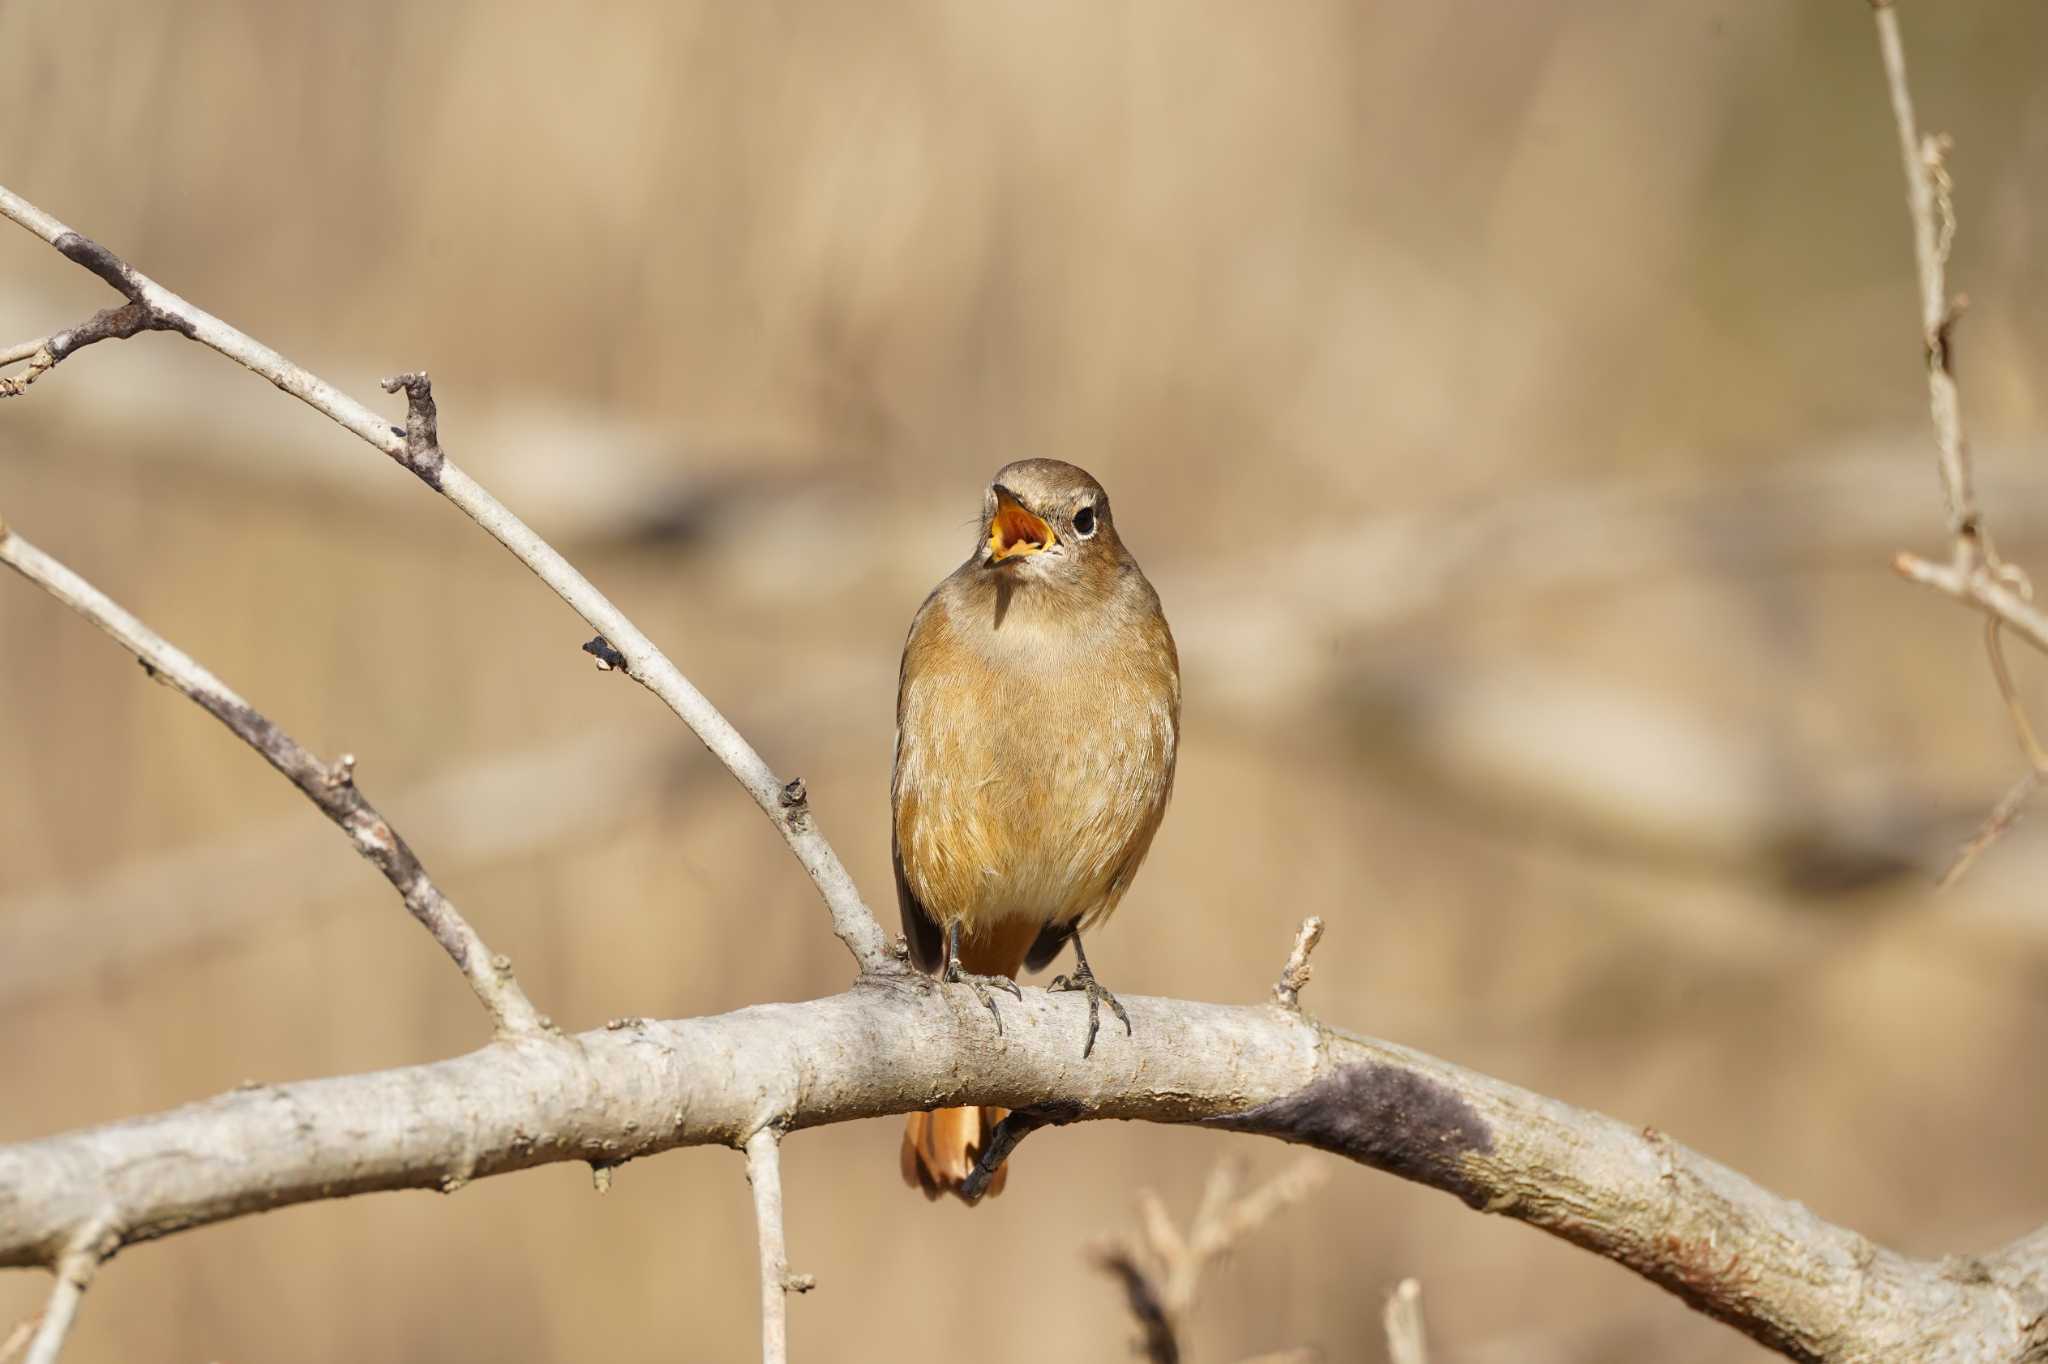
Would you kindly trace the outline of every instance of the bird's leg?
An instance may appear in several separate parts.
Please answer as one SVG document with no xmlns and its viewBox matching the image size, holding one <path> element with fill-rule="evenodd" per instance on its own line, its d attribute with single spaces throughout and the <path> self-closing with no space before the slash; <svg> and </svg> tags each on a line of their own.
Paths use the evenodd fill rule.
<svg viewBox="0 0 2048 1364">
<path fill-rule="evenodd" d="M 1021 1002 L 1022 998 L 1021 989 L 1012 978 L 974 974 L 964 971 L 959 956 L 960 923 L 956 920 L 948 925 L 946 938 L 947 960 L 941 978 L 947 983 L 966 983 L 993 1016 L 999 1036 L 1003 1031 L 1002 1020 L 996 1004 L 989 991 L 991 987 L 1009 991 Z"/>
<path fill-rule="evenodd" d="M 1104 1000 L 1126 1028 L 1127 1036 L 1132 1035 L 1131 1021 L 1124 1007 L 1112 992 L 1101 986 L 1095 977 L 1083 951 L 1080 935 L 1077 931 L 1072 937 L 1078 968 L 1071 978 L 1065 975 L 1055 977 L 1048 988 L 1049 992 L 1079 991 L 1087 994 L 1089 1006 L 1089 1026 L 1083 1053 L 1084 1059 L 1090 1055 L 1099 1030 L 1099 1006 Z"/>
</svg>

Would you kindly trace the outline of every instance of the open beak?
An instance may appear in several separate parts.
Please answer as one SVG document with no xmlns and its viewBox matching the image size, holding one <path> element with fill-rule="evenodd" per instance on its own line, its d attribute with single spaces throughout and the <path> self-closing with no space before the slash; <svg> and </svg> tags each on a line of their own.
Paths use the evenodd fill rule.
<svg viewBox="0 0 2048 1364">
<path fill-rule="evenodd" d="M 996 488 L 997 509 L 988 526 L 988 543 L 991 562 L 997 563 L 1038 553 L 1056 544 L 1056 536 L 1049 524 L 1023 507 L 1004 489 Z"/>
</svg>

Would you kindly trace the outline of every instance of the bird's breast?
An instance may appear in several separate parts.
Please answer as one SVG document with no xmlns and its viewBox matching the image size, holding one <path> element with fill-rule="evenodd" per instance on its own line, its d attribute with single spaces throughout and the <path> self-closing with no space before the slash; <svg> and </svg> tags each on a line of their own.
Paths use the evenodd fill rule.
<svg viewBox="0 0 2048 1364">
<path fill-rule="evenodd" d="M 975 622 L 941 621 L 915 631 L 905 657 L 893 792 L 898 846 L 907 879 L 928 911 L 941 922 L 962 921 L 971 929 L 1012 917 L 1059 923 L 1107 913 L 1120 898 L 1162 815 L 1171 783 L 1177 738 L 1178 686 L 1168 642 L 1164 656 L 1144 640 L 1116 637 L 1080 647 L 1041 622 L 1014 616 L 998 628 L 974 632 Z"/>
</svg>

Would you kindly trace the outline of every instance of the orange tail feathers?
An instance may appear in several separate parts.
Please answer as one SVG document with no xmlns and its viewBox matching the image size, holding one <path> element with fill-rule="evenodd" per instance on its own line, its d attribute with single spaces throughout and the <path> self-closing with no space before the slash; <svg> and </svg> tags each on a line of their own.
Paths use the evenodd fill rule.
<svg viewBox="0 0 2048 1364">
<path fill-rule="evenodd" d="M 900 1156 L 901 1173 L 908 1186 L 921 1189 L 929 1200 L 949 1192 L 967 1201 L 960 1187 L 971 1173 L 986 1142 L 1008 1111 L 997 1106 L 940 1109 L 908 1115 Z M 992 1175 L 983 1197 L 994 1197 L 1003 1191 L 1009 1170 L 1007 1162 Z"/>
</svg>

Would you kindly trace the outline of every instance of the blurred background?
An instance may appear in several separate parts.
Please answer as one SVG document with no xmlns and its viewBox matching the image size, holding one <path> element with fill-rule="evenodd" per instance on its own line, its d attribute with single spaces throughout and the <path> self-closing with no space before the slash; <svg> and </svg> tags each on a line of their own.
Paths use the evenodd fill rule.
<svg viewBox="0 0 2048 1364">
<path fill-rule="evenodd" d="M 1924 1256 L 1988 1249 L 2048 1218 L 2038 1058 L 2048 1034 L 2048 839 L 2026 822 L 1945 895 L 1932 879 L 2021 768 L 1971 614 L 1893 578 L 1891 554 L 1943 545 L 1898 151 L 1865 4 L 1664 3 L 611 3 L 16 0 L 0 9 L 0 181 L 365 400 L 382 374 L 432 369 L 447 448 L 610 591 L 783 772 L 805 777 L 821 821 L 893 932 L 885 808 L 896 660 L 911 611 L 971 547 L 982 484 L 1010 458 L 1058 455 L 1100 475 L 1180 637 L 1187 703 L 1177 801 L 1133 894 L 1090 955 L 1121 992 L 1260 1000 L 1305 913 L 1330 921 L 1307 1003 L 1324 1017 L 1670 1133 L 1881 1242 Z M 85 352 L 0 412 L 0 511 L 326 755 L 341 753 L 542 1007 L 569 1029 L 833 992 L 851 971 L 805 878 L 752 805 L 659 703 L 577 652 L 589 630 L 470 523 L 350 437 L 213 354 L 160 335 Z M 53 602 L 9 576 L 0 606 L 0 1140 L 26 1139 L 266 1081 L 417 1063 L 481 1044 L 481 1012 L 380 879 L 261 761 Z M 743 1360 L 758 1350 L 752 1216 L 738 1156 L 712 1148 L 628 1165 L 602 1198 L 581 1165 L 252 1218 L 124 1253 L 95 1286 L 69 1360 Z M 897 1183 L 895 1119 L 803 1133 L 786 1148 L 793 1262 L 821 1285 L 791 1306 L 799 1359 L 1121 1360 L 1134 1328 L 1086 1251 L 1148 1185 L 1184 1214 L 1227 1153 L 1260 1179 L 1295 1158 L 1281 1146 L 1155 1126 L 1085 1125 L 1034 1139 L 994 1204 L 930 1206 Z M 1611 1264 L 1391 1177 L 1350 1167 L 1208 1281 L 1189 1339 L 1203 1362 L 1310 1344 L 1332 1361 L 1382 1359 L 1379 1304 L 1400 1276 L 1420 1277 L 1443 1361 L 1742 1361 L 1763 1352 Z M 1905 10 L 1922 121 L 1954 134 L 1964 411 L 2000 548 L 2048 574 L 2043 374 L 2048 355 L 2048 11 L 2028 0 Z M 0 232 L 0 342 L 78 321 L 111 295 L 23 232 Z M 45 1277 L 0 1276 L 0 1332 L 41 1305 Z"/>
</svg>

